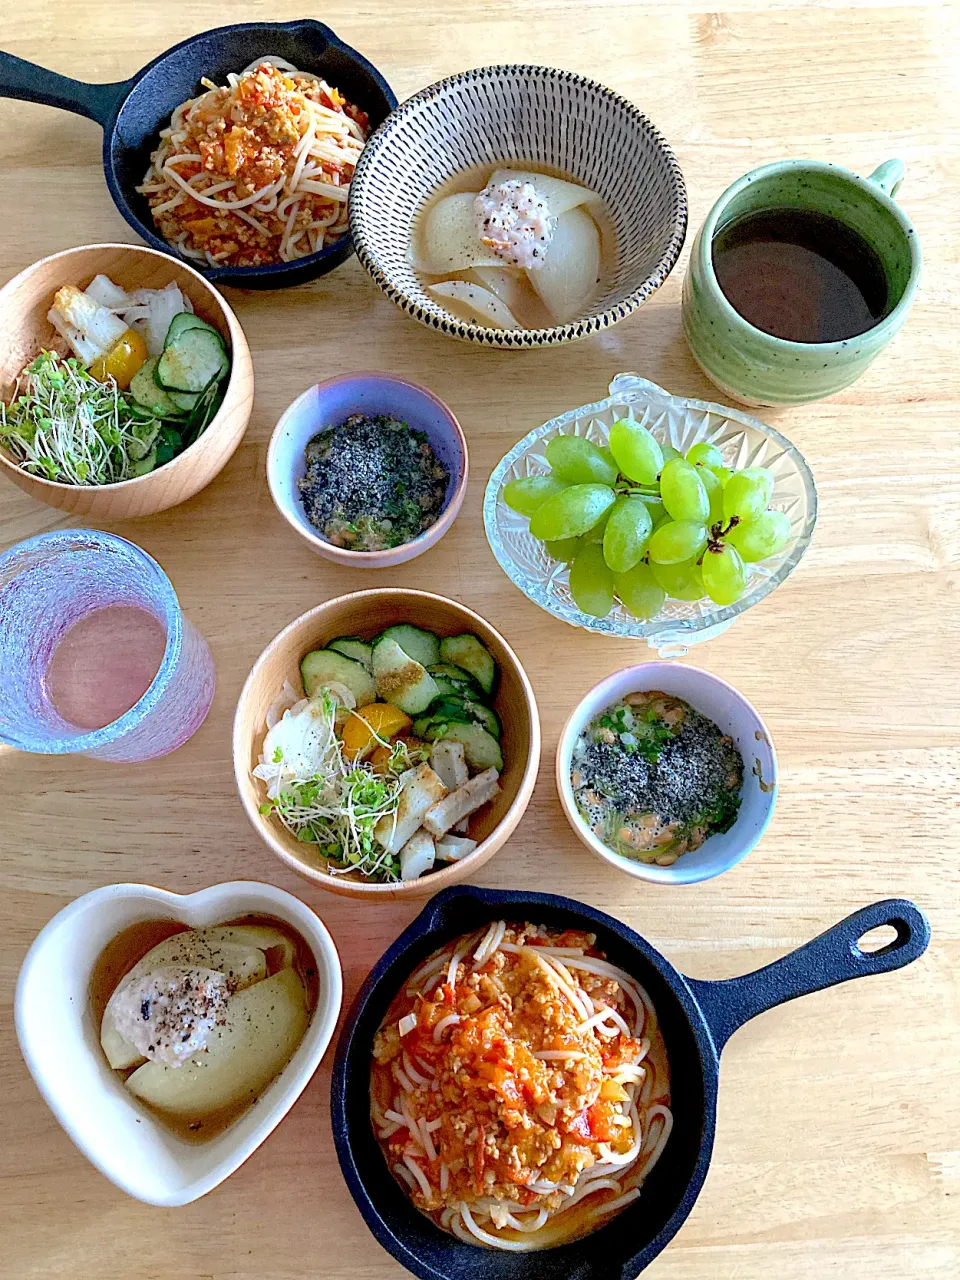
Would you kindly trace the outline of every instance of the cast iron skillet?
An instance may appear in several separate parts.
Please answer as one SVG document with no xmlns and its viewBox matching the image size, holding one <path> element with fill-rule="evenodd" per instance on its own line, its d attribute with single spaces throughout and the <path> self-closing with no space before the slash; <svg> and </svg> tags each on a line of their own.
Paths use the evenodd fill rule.
<svg viewBox="0 0 960 1280">
<path fill-rule="evenodd" d="M 850 979 L 895 970 L 919 958 L 929 943 L 929 924 L 916 906 L 905 900 L 881 901 L 856 912 L 804 946 L 757 972 L 725 981 L 702 981 L 685 977 L 640 936 L 615 919 L 574 900 L 549 894 L 497 891 L 457 885 L 436 895 L 374 968 L 353 1005 L 338 1044 L 331 1094 L 333 1131 L 341 1168 L 360 1211 L 383 1247 L 421 1280 L 632 1280 L 667 1245 L 691 1211 L 705 1179 L 714 1140 L 720 1049 L 745 1021 L 780 1003 Z M 423 959 L 451 939 L 501 918 L 593 931 L 611 961 L 635 976 L 648 990 L 660 1019 L 670 1062 L 674 1128 L 664 1152 L 637 1201 L 596 1232 L 570 1244 L 528 1253 L 507 1253 L 463 1244 L 418 1213 L 387 1168 L 369 1119 L 369 1064 L 373 1037 L 393 997 Z M 857 940 L 879 925 L 893 925 L 896 939 L 876 952 L 861 952 Z"/>
<path fill-rule="evenodd" d="M 372 64 L 337 37 L 330 28 L 312 19 L 283 23 L 251 23 L 226 26 L 197 34 L 167 50 L 128 80 L 109 84 L 90 84 L 68 78 L 0 51 L 0 97 L 16 98 L 61 108 L 94 119 L 104 129 L 103 164 L 109 192 L 125 220 L 150 246 L 174 256 L 175 250 L 157 235 L 146 199 L 135 191 L 145 175 L 160 132 L 178 105 L 202 92 L 201 77 L 223 85 L 228 72 L 238 72 L 260 56 L 275 55 L 324 78 L 369 115 L 373 131 L 398 103 L 389 85 Z M 352 252 L 352 238 L 346 234 L 329 247 L 293 263 L 251 268 L 208 267 L 189 261 L 211 281 L 250 289 L 268 289 L 304 283 L 340 265 Z"/>
</svg>

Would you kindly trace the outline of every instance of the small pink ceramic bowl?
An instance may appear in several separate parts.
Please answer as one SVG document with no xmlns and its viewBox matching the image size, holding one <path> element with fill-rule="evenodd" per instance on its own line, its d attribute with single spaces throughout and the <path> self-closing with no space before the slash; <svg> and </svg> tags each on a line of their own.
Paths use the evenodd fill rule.
<svg viewBox="0 0 960 1280">
<path fill-rule="evenodd" d="M 281 515 L 315 552 L 332 561 L 357 568 L 385 568 L 412 560 L 436 544 L 447 532 L 460 511 L 467 486 L 468 472 L 467 444 L 462 430 L 452 411 L 427 388 L 385 372 L 356 372 L 327 380 L 308 389 L 285 411 L 274 431 L 267 454 L 267 478 L 272 497 Z M 412 541 L 384 551 L 358 551 L 334 546 L 307 520 L 298 486 L 306 471 L 305 448 L 310 439 L 325 427 L 337 425 L 356 412 L 369 416 L 386 414 L 406 422 L 412 429 L 424 432 L 438 460 L 445 466 L 450 476 L 442 512 L 436 523 Z"/>
</svg>

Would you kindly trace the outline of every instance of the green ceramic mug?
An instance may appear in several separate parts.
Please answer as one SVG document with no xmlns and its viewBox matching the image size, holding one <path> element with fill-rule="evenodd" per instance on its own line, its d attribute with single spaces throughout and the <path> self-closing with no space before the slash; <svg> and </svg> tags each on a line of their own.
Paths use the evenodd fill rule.
<svg viewBox="0 0 960 1280">
<path fill-rule="evenodd" d="M 706 375 L 729 396 L 751 405 L 799 404 L 827 397 L 854 382 L 903 326 L 920 282 L 921 255 L 917 234 L 894 197 L 904 177 L 904 165 L 898 160 L 887 161 L 865 179 L 844 168 L 827 163 L 799 160 L 774 163 L 749 172 L 727 189 L 715 203 L 695 240 L 684 285 L 682 311 L 684 331 L 693 355 Z M 836 343 L 805 343 L 783 340 L 753 326 L 734 309 L 721 290 L 714 271 L 711 248 L 718 231 L 743 214 L 771 208 L 804 208 L 837 218 L 865 238 L 880 257 L 887 280 L 889 300 L 894 304 L 877 324 L 862 334 Z"/>
</svg>

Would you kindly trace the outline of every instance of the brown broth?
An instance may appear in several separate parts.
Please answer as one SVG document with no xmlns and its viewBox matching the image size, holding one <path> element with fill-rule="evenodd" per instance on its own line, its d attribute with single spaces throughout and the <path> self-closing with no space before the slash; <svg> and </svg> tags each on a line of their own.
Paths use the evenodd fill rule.
<svg viewBox="0 0 960 1280">
<path fill-rule="evenodd" d="M 559 168 L 520 160 L 507 160 L 494 165 L 486 164 L 472 166 L 454 175 L 434 192 L 415 220 L 412 233 L 415 238 L 419 236 L 419 221 L 441 199 L 461 192 L 480 192 L 497 169 L 506 168 L 544 174 L 584 187 L 584 183 Z M 598 296 L 615 271 L 616 257 L 613 225 L 605 206 L 598 208 L 591 205 L 589 212 L 600 232 L 601 256 L 600 280 L 594 296 Z M 557 324 L 534 289 L 521 274 L 523 304 L 513 311 L 521 326 L 528 329 L 553 327 Z M 417 278 L 425 287 L 450 280 L 472 281 L 470 270 L 432 274 L 416 271 Z M 473 314 L 459 309 L 454 299 L 443 299 L 444 309 L 471 323 L 479 322 Z"/>
<path fill-rule="evenodd" d="M 754 326 L 778 338 L 803 343 L 827 343 L 849 339 L 874 327 L 888 310 L 888 288 L 883 263 L 875 250 L 862 236 L 836 218 L 810 210 L 770 208 L 739 216 L 718 231 L 712 245 L 713 266 L 721 289 L 735 310 Z"/>
<path fill-rule="evenodd" d="M 127 928 L 110 942 L 98 958 L 93 970 L 89 986 L 90 1009 L 98 1035 L 107 1003 L 121 981 L 146 954 L 169 937 L 190 931 L 192 927 L 173 920 L 152 920 L 137 923 Z M 207 1113 L 195 1121 L 169 1115 L 138 1099 L 137 1103 L 179 1137 L 191 1143 L 208 1142 L 222 1133 L 256 1103 L 271 1081 L 260 1091 L 229 1107 Z M 319 1001 L 319 977 L 313 952 L 304 938 L 286 922 L 268 915 L 249 914 L 220 922 L 206 927 L 223 927 L 249 925 L 274 928 L 289 938 L 294 947 L 293 967 L 305 988 L 308 1015 L 312 1015 Z M 277 972 L 281 966 L 277 955 L 269 948 L 265 953 L 268 977 Z M 137 1067 L 117 1071 L 116 1075 L 125 1080 Z"/>
</svg>

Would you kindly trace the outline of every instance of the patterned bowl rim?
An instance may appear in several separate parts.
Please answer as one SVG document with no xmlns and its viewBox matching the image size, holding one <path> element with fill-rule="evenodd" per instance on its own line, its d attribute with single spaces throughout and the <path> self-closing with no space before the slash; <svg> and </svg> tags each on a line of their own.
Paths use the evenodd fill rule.
<svg viewBox="0 0 960 1280">
<path fill-rule="evenodd" d="M 367 141 L 351 179 L 350 228 L 357 257 L 376 284 L 396 305 L 423 324 L 460 339 L 503 348 L 541 347 L 574 340 L 604 331 L 633 312 L 664 283 L 678 260 L 686 236 L 688 221 L 686 190 L 681 168 L 670 145 L 649 118 L 624 96 L 585 75 L 533 64 L 492 64 L 451 75 L 415 93 L 392 112 Z M 371 238 L 363 227 L 365 183 L 380 151 L 388 144 L 399 124 L 425 104 L 442 97 L 452 86 L 477 82 L 508 74 L 520 79 L 550 78 L 593 90 L 613 105 L 652 140 L 666 164 L 674 208 L 674 230 L 658 263 L 642 284 L 621 301 L 602 312 L 561 325 L 534 329 L 498 329 L 460 320 L 450 313 L 434 314 L 409 297 L 377 262 Z"/>
<path fill-rule="evenodd" d="M 717 403 L 673 395 L 651 381 L 633 374 L 622 374 L 611 381 L 608 397 L 553 417 L 521 438 L 493 469 L 485 489 L 482 509 L 484 528 L 490 550 L 503 572 L 526 597 L 552 616 L 570 626 L 619 639 L 647 640 L 663 653 L 670 644 L 683 645 L 685 637 L 731 623 L 744 612 L 770 595 L 794 570 L 810 546 L 818 514 L 818 496 L 813 473 L 803 453 L 776 428 L 751 415 Z M 623 632 L 622 624 L 576 611 L 574 618 L 562 614 L 551 597 L 527 587 L 526 576 L 511 556 L 498 555 L 497 513 L 505 476 L 512 466 L 543 438 L 573 418 L 597 418 L 632 390 L 638 390 L 665 408 L 671 403 L 685 410 L 712 414 L 758 432 L 777 444 L 793 462 L 801 479 L 808 507 L 802 529 L 777 570 L 731 606 L 718 606 L 696 618 L 638 620 Z M 635 377 L 636 383 L 631 389 L 620 380 Z"/>
</svg>

